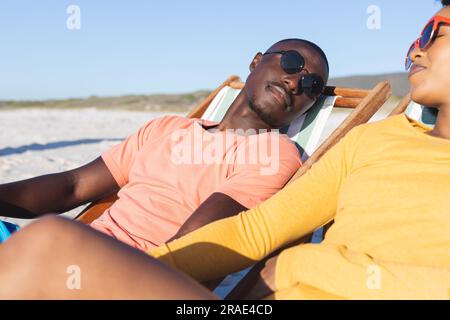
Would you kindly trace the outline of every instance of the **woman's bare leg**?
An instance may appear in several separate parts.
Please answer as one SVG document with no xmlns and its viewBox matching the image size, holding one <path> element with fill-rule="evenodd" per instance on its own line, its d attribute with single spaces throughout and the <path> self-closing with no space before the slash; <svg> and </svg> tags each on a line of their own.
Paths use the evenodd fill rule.
<svg viewBox="0 0 450 320">
<path fill-rule="evenodd" d="M 162 299 L 212 299 L 218 298 L 194 280 L 139 251 L 78 223 L 57 217 L 46 217 L 19 231 L 0 247 L 0 299 Z"/>
</svg>

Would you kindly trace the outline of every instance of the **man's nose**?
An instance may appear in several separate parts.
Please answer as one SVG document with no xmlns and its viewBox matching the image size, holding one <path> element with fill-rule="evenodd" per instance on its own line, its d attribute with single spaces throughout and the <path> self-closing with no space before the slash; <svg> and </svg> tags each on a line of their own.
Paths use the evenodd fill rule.
<svg viewBox="0 0 450 320">
<path fill-rule="evenodd" d="M 298 88 L 299 78 L 298 80 L 298 75 L 294 74 L 290 75 L 288 75 L 283 78 L 283 82 L 292 94 L 294 94 L 297 92 Z"/>
</svg>

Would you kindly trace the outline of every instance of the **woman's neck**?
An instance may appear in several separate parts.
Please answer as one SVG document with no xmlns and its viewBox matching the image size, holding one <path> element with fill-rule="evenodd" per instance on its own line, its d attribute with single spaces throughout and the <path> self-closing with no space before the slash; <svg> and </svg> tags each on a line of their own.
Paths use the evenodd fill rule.
<svg viewBox="0 0 450 320">
<path fill-rule="evenodd" d="M 446 139 L 450 139 L 450 105 L 446 105 L 448 106 L 441 106 L 438 113 L 436 123 L 434 129 L 426 133 L 428 134 L 432 136 L 433 136 Z"/>
</svg>

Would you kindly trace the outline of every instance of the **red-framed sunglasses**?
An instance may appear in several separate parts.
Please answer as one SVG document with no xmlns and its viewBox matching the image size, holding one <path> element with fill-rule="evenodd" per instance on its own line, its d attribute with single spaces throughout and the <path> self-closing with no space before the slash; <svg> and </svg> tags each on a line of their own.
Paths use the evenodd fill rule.
<svg viewBox="0 0 450 320">
<path fill-rule="evenodd" d="M 434 16 L 426 25 L 422 32 L 420 37 L 416 40 L 412 44 L 409 49 L 405 61 L 405 67 L 407 71 L 411 68 L 412 62 L 411 56 L 413 52 L 416 48 L 420 48 L 421 50 L 425 50 L 429 48 L 433 43 L 439 33 L 439 29 L 441 25 L 450 25 L 450 19 L 442 16 Z"/>
</svg>

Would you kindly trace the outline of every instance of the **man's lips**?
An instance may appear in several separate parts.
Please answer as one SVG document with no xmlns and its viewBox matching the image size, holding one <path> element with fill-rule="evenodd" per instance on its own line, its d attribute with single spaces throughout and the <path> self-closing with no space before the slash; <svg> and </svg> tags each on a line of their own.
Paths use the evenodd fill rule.
<svg viewBox="0 0 450 320">
<path fill-rule="evenodd" d="M 271 92 L 280 103 L 284 104 L 285 108 L 286 107 L 290 106 L 291 102 L 291 98 L 289 94 L 286 91 L 284 87 L 276 83 L 272 83 L 271 81 L 268 86 Z"/>
<path fill-rule="evenodd" d="M 408 77 L 411 77 L 413 75 L 426 69 L 427 68 L 420 65 L 413 65 L 410 70 Z"/>
</svg>

